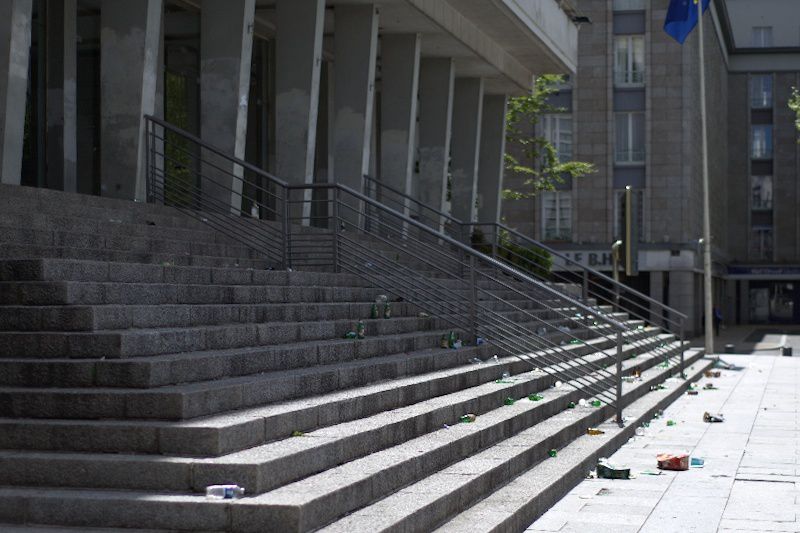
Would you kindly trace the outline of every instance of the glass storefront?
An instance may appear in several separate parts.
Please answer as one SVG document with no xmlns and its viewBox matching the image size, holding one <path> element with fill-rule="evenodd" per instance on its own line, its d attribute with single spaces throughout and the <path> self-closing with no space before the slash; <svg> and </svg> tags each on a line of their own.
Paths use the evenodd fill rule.
<svg viewBox="0 0 800 533">
<path fill-rule="evenodd" d="M 751 323 L 800 323 L 800 282 L 766 281 L 751 281 L 749 288 L 749 317 Z"/>
</svg>

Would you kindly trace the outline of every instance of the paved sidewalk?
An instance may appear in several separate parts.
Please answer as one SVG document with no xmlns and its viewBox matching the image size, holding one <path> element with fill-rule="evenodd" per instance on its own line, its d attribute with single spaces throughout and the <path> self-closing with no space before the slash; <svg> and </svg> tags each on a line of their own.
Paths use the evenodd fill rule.
<svg viewBox="0 0 800 533">
<path fill-rule="evenodd" d="M 648 533 L 685 532 L 800 531 L 800 414 L 800 358 L 759 355 L 724 356 L 725 360 L 744 367 L 741 371 L 722 371 L 722 378 L 704 379 L 699 383 L 713 382 L 721 390 L 700 392 L 697 396 L 684 395 L 666 410 L 664 418 L 653 420 L 644 437 L 636 437 L 610 458 L 612 463 L 631 467 L 636 477 L 630 480 L 587 479 L 529 527 L 528 532 L 644 532 Z M 705 460 L 705 467 L 681 472 L 665 472 L 657 476 L 637 474 L 645 470 L 656 471 L 656 455 L 660 453 L 686 451 Z M 703 411 L 724 413 L 726 420 L 719 425 L 702 422 Z M 674 427 L 665 426 L 668 419 L 678 422 Z"/>
</svg>

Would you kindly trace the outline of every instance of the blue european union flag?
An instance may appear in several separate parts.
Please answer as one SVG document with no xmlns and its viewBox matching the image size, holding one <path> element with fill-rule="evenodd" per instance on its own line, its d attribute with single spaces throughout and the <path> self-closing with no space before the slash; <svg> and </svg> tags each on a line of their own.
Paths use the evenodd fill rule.
<svg viewBox="0 0 800 533">
<path fill-rule="evenodd" d="M 697 0 L 671 0 L 668 9 L 664 25 L 665 32 L 671 36 L 682 45 L 697 24 L 698 20 Z M 707 11 L 710 0 L 703 0 L 703 12 Z"/>
</svg>

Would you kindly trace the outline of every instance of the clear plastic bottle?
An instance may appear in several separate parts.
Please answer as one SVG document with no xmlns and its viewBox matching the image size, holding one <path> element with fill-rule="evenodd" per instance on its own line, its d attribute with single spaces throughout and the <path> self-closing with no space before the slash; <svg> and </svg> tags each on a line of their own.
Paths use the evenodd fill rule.
<svg viewBox="0 0 800 533">
<path fill-rule="evenodd" d="M 210 499 L 238 499 L 244 497 L 245 489 L 236 485 L 212 485 L 207 487 L 206 488 L 206 497 Z"/>
</svg>

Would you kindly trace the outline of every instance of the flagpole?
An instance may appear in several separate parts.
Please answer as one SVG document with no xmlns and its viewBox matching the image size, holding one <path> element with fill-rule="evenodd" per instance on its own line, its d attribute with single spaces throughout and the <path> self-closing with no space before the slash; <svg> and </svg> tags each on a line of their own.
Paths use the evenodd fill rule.
<svg viewBox="0 0 800 533">
<path fill-rule="evenodd" d="M 714 346 L 712 274 L 712 246 L 710 222 L 710 194 L 708 156 L 706 94 L 704 51 L 703 6 L 703 0 L 696 1 L 698 11 L 699 43 L 700 98 L 701 130 L 702 142 L 703 188 L 703 240 L 704 280 L 705 352 L 708 357 L 714 353 Z"/>
</svg>

